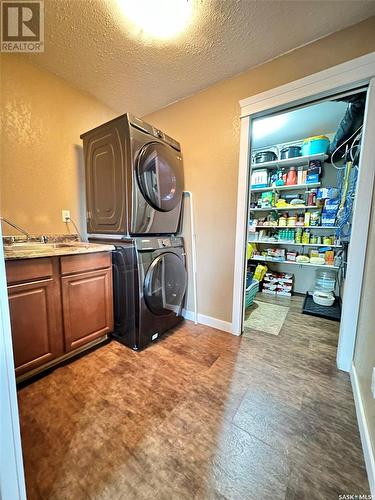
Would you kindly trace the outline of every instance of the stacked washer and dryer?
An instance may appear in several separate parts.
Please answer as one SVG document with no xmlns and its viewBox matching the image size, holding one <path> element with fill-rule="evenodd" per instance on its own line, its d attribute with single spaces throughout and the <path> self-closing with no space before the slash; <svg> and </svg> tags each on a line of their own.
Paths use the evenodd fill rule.
<svg viewBox="0 0 375 500">
<path fill-rule="evenodd" d="M 181 321 L 187 284 L 187 277 L 183 239 L 177 235 L 180 228 L 184 184 L 183 167 L 180 144 L 159 130 L 128 113 L 81 135 L 84 149 L 86 181 L 87 229 L 90 241 L 110 243 L 116 247 L 113 253 L 113 273 L 115 325 L 113 337 L 124 344 L 136 350 L 143 348 Z"/>
</svg>

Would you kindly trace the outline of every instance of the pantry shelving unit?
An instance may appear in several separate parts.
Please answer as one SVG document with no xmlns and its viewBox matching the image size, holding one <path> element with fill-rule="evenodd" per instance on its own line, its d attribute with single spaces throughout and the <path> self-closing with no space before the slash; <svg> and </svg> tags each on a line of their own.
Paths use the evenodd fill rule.
<svg viewBox="0 0 375 500">
<path fill-rule="evenodd" d="M 286 167 L 295 166 L 304 166 L 308 165 L 311 160 L 319 160 L 323 162 L 329 157 L 325 154 L 319 153 L 321 154 L 317 154 L 305 156 L 301 156 L 293 158 L 280 160 L 276 160 L 267 162 L 259 163 L 252 163 L 251 167 L 255 170 L 256 169 L 266 169 L 264 168 L 270 169 Z"/>
<path fill-rule="evenodd" d="M 272 230 L 273 229 L 316 229 L 329 230 L 333 230 L 337 228 L 337 226 L 270 226 L 258 225 L 253 227 L 260 229 Z"/>
<path fill-rule="evenodd" d="M 307 262 L 296 262 L 285 260 L 274 260 L 271 258 L 264 257 L 260 256 L 256 256 L 249 259 L 249 260 L 253 261 L 268 262 L 274 264 L 290 265 L 299 266 L 304 266 L 318 268 L 323 268 L 337 270 L 339 269 L 339 266 L 323 264 L 315 264 Z"/>
<path fill-rule="evenodd" d="M 254 187 L 251 187 L 251 192 L 254 193 L 258 193 L 270 191 L 281 192 L 279 191 L 297 190 L 301 190 L 305 191 L 310 189 L 313 188 L 317 188 L 321 186 L 320 182 L 316 183 L 296 184 L 289 185 L 277 186 L 260 187 L 258 188 Z"/>
<path fill-rule="evenodd" d="M 305 210 L 310 210 L 319 209 L 320 207 L 313 205 L 308 206 L 302 205 L 293 205 L 295 206 L 290 205 L 292 206 L 279 207 L 275 207 L 271 206 L 263 207 L 250 208 L 250 212 L 255 212 L 276 211 L 285 211 L 300 210 L 298 211 Z"/>
<path fill-rule="evenodd" d="M 307 168 L 311 160 L 318 160 L 322 162 L 322 173 L 318 182 L 276 186 L 250 186 L 250 201 L 249 214 L 252 219 L 265 218 L 269 213 L 282 214 L 289 211 L 294 215 L 322 209 L 316 203 L 307 205 L 307 193 L 313 189 L 337 185 L 328 164 L 324 164 L 328 157 L 325 153 L 286 159 L 260 163 L 251 163 L 252 171 L 263 169 L 272 170 L 293 167 L 303 167 Z M 336 244 L 314 243 L 298 243 L 288 240 L 271 240 L 272 233 L 281 230 L 308 230 L 313 234 L 330 235 L 335 233 L 337 226 L 331 226 L 273 225 L 256 224 L 248 234 L 248 241 L 262 249 L 275 247 L 284 248 L 286 252 L 293 249 L 301 254 L 310 254 L 309 250 L 325 248 L 329 250 L 341 251 L 343 247 L 338 240 Z M 295 292 L 303 293 L 312 288 L 315 277 L 314 269 L 323 269 L 339 271 L 340 265 L 314 264 L 307 262 L 296 262 L 292 260 L 279 260 L 271 256 L 261 255 L 255 255 L 248 262 L 254 264 L 263 262 L 267 264 L 270 269 L 281 270 L 286 270 L 285 266 L 292 266 L 294 277 L 294 288 Z M 302 194 L 305 202 L 298 205 L 289 204 L 285 206 L 261 206 L 259 196 L 266 192 L 271 192 L 282 198 L 282 193 L 289 194 L 296 194 L 296 198 Z M 269 232 L 270 238 L 253 239 L 250 235 L 261 230 Z M 281 145 L 274 145 L 264 149 L 280 151 L 282 149 Z"/>
<path fill-rule="evenodd" d="M 342 245 L 326 244 L 322 243 L 322 244 L 307 243 L 309 244 L 303 243 L 296 243 L 293 241 L 283 240 L 283 241 L 261 240 L 253 241 L 249 240 L 249 243 L 263 244 L 274 245 L 285 245 L 289 246 L 306 247 L 315 247 L 336 248 L 342 248 Z"/>
</svg>

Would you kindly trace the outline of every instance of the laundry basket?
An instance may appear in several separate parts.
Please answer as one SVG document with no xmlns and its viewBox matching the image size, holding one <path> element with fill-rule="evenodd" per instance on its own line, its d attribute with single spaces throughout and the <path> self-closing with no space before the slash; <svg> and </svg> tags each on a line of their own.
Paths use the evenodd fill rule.
<svg viewBox="0 0 375 500">
<path fill-rule="evenodd" d="M 246 288 L 245 303 L 245 308 L 247 308 L 252 305 L 257 292 L 259 291 L 259 282 L 253 278 L 252 282 L 249 287 Z"/>
</svg>

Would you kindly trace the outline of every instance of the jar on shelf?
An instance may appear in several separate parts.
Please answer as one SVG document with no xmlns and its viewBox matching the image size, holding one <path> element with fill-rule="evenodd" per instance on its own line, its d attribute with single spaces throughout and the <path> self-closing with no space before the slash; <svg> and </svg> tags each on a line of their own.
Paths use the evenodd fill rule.
<svg viewBox="0 0 375 500">
<path fill-rule="evenodd" d="M 287 225 L 287 215 L 285 214 L 281 216 L 280 216 L 278 221 L 278 225 L 281 226 L 286 227 Z"/>
</svg>

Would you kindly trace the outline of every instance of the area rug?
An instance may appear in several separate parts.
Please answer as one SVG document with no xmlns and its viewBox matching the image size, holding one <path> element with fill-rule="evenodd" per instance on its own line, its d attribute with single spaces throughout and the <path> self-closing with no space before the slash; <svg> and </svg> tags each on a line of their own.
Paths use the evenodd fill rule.
<svg viewBox="0 0 375 500">
<path fill-rule="evenodd" d="M 282 306 L 258 301 L 254 301 L 253 305 L 246 310 L 244 325 L 244 336 L 245 336 L 251 332 L 246 332 L 246 329 L 250 329 L 274 335 L 278 335 L 280 332 L 289 310 L 289 307 Z"/>
</svg>

